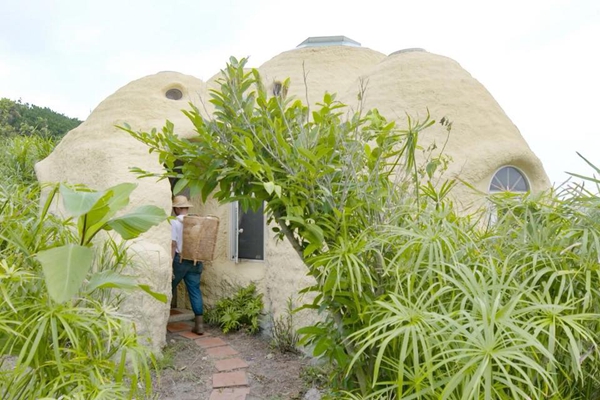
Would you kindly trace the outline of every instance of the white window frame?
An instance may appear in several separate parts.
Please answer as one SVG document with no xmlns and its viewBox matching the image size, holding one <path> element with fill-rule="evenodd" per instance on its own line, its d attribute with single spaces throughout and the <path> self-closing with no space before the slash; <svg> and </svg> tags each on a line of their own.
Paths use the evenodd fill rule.
<svg viewBox="0 0 600 400">
<path fill-rule="evenodd" d="M 266 262 L 266 231 L 267 233 L 266 217 L 263 212 L 263 221 L 262 226 L 263 232 L 262 255 L 263 255 L 262 259 L 257 259 L 239 258 L 239 234 L 241 233 L 241 229 L 239 225 L 240 218 L 240 213 L 243 213 L 238 201 L 230 203 L 230 212 L 229 235 L 229 259 L 233 261 L 237 264 L 243 262 Z"/>
</svg>

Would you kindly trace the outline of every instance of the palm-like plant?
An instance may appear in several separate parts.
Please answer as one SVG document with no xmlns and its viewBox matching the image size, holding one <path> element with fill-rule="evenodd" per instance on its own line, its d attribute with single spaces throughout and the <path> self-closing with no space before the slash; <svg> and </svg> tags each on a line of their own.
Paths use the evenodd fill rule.
<svg viewBox="0 0 600 400">
<path fill-rule="evenodd" d="M 367 308 L 365 325 L 347 338 L 358 348 L 348 371 L 356 364 L 373 360 L 373 392 L 363 398 L 426 399 L 434 398 L 495 399 L 533 398 L 544 399 L 594 398 L 597 394 L 598 351 L 598 258 L 600 225 L 594 219 L 595 211 L 582 203 L 581 191 L 571 191 L 569 198 L 562 198 L 553 192 L 538 196 L 494 198 L 496 209 L 501 209 L 503 216 L 483 234 L 481 225 L 467 223 L 472 218 L 453 216 L 450 224 L 442 224 L 434 211 L 422 213 L 418 223 L 402 227 L 383 227 L 384 235 L 374 235 L 391 245 L 385 266 L 388 291 Z"/>
</svg>

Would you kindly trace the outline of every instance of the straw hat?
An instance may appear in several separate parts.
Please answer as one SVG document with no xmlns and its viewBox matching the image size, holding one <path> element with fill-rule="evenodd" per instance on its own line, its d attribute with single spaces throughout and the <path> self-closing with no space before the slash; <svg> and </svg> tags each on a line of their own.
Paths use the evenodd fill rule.
<svg viewBox="0 0 600 400">
<path fill-rule="evenodd" d="M 187 197 L 182 195 L 177 195 L 173 200 L 173 208 L 189 208 L 194 206 L 188 201 Z"/>
</svg>

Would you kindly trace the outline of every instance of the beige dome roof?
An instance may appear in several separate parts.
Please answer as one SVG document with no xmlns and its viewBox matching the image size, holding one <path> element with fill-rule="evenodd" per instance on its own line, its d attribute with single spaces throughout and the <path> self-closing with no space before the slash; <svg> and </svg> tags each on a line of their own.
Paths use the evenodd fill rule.
<svg viewBox="0 0 600 400">
<path fill-rule="evenodd" d="M 203 81 L 191 76 L 173 72 L 162 72 L 133 81 L 121 88 L 99 104 L 85 122 L 65 136 L 49 157 L 36 165 L 36 172 L 41 182 L 62 181 L 84 183 L 92 186 L 97 189 L 103 189 L 119 182 L 136 180 L 128 170 L 130 166 L 158 167 L 148 162 L 147 148 L 128 134 L 114 127 L 127 123 L 135 130 L 148 130 L 162 127 L 167 119 L 176 124 L 178 134 L 193 134 L 192 124 L 180 110 L 189 108 L 188 101 L 198 105 L 200 96 L 206 97 L 206 87 Z M 182 96 L 178 101 L 167 98 L 166 93 L 171 89 L 178 89 Z"/>
<path fill-rule="evenodd" d="M 390 119 L 396 119 L 400 128 L 406 127 L 406 112 L 414 119 L 424 120 L 428 109 L 433 119 L 438 121 L 443 117 L 449 118 L 453 124 L 445 152 L 455 159 L 448 170 L 452 175 L 456 175 L 487 193 L 492 175 L 502 166 L 513 165 L 526 174 L 532 189 L 536 191 L 548 188 L 550 183 L 540 161 L 531 150 L 515 126 L 489 92 L 454 60 L 423 51 L 408 51 L 393 53 L 366 74 L 368 82 L 365 108 L 378 108 L 382 115 Z M 446 138 L 445 128 L 438 124 L 424 132 L 419 141 L 424 147 L 435 141 L 441 148 Z M 351 102 L 353 93 L 349 92 L 342 96 L 343 100 Z"/>
<path fill-rule="evenodd" d="M 157 182 L 151 179 L 138 179 L 130 170 L 131 166 L 157 172 L 162 170 L 155 156 L 148 157 L 148 147 L 116 127 L 128 124 L 136 131 L 142 130 L 161 129 L 167 119 L 174 123 L 178 134 L 185 136 L 193 136 L 194 132 L 191 122 L 180 110 L 189 108 L 189 102 L 199 105 L 200 96 L 206 98 L 206 86 L 204 82 L 191 76 L 173 72 L 162 72 L 134 81 L 121 88 L 100 103 L 86 121 L 66 135 L 47 158 L 36 164 L 36 172 L 39 182 L 56 182 L 83 183 L 94 189 L 102 190 L 121 182 L 134 182 L 139 185 L 132 195 L 132 205 L 138 202 L 158 205 L 169 211 L 171 207 L 171 197 L 168 180 Z M 182 97 L 178 100 L 166 98 L 167 92 L 172 89 L 179 91 Z"/>
<path fill-rule="evenodd" d="M 367 48 L 343 46 L 328 46 L 324 47 L 308 47 L 296 49 L 282 53 L 268 61 L 258 68 L 266 86 L 270 85 L 275 81 L 282 81 L 289 77 L 291 82 L 287 97 L 294 96 L 306 103 L 306 96 L 308 91 L 308 103 L 313 104 L 322 100 L 325 92 L 336 93 L 342 93 L 352 86 L 356 88 L 355 93 L 358 93 L 358 85 L 356 79 L 384 59 L 385 55 Z M 306 71 L 306 87 L 305 88 L 304 76 Z"/>
<path fill-rule="evenodd" d="M 136 204 L 136 199 L 148 204 L 155 204 L 170 211 L 171 205 L 171 197 L 168 180 L 156 182 L 151 179 L 139 179 L 129 170 L 133 166 L 156 172 L 163 170 L 155 156 L 148 156 L 148 147 L 116 127 L 128 124 L 136 131 L 149 131 L 154 128 L 159 129 L 169 120 L 175 124 L 176 133 L 183 136 L 191 136 L 195 133 L 191 122 L 180 110 L 189 109 L 189 102 L 196 104 L 201 111 L 200 99 L 207 97 L 205 83 L 195 77 L 175 72 L 161 72 L 134 81 L 119 89 L 99 104 L 86 121 L 66 135 L 47 158 L 36 164 L 36 174 L 40 182 L 56 182 L 83 183 L 95 189 L 102 190 L 121 182 L 134 182 L 139 185 L 132 195 L 132 204 Z M 167 93 L 174 90 L 176 95 L 182 96 L 176 100 L 167 97 Z"/>
</svg>

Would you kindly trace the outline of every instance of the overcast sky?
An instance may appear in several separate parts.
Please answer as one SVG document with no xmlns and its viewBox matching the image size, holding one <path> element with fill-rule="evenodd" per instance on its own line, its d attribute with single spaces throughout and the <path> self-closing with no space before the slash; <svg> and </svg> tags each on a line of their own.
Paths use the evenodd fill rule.
<svg viewBox="0 0 600 400">
<path fill-rule="evenodd" d="M 590 169 L 576 155 L 577 150 L 600 167 L 600 71 L 600 0 L 478 0 L 352 1 L 306 0 L 290 1 L 261 0 L 231 1 L 177 0 L 102 0 L 0 0 L 0 96 L 51 108 L 68 116 L 85 119 L 102 100 L 132 80 L 164 70 L 178 71 L 206 80 L 224 66 L 229 56 L 250 56 L 250 66 L 256 67 L 285 50 L 290 50 L 309 36 L 345 35 L 367 47 L 387 54 L 404 48 L 417 47 L 455 59 L 488 89 L 517 126 L 530 146 L 542 161 L 552 182 L 559 183 L 568 178 L 564 171 L 592 174 Z"/>
</svg>

